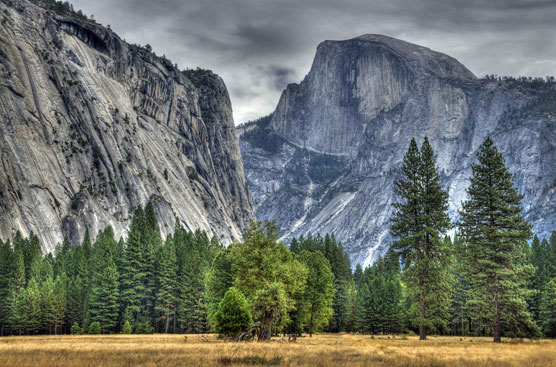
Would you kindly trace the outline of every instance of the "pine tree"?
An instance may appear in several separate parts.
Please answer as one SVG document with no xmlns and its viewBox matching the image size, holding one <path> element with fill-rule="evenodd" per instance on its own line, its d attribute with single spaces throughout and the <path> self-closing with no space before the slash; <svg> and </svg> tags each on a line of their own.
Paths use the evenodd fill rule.
<svg viewBox="0 0 556 367">
<path fill-rule="evenodd" d="M 448 214 L 448 194 L 443 190 L 437 169 L 433 151 L 426 137 L 420 152 L 413 138 L 407 153 L 404 158 L 402 169 L 404 178 L 396 182 L 395 192 L 403 201 L 394 204 L 395 212 L 392 220 L 391 233 L 397 239 L 392 246 L 400 253 L 403 265 L 403 276 L 418 304 L 418 316 L 414 319 L 419 325 L 420 340 L 426 339 L 427 328 L 436 327 L 445 328 L 448 317 L 449 298 L 451 289 L 450 278 L 447 268 L 451 260 L 451 250 L 442 239 L 442 235 L 450 228 L 450 220 Z"/>
<path fill-rule="evenodd" d="M 550 276 L 550 278 L 552 278 L 556 277 L 556 230 L 552 232 L 552 233 L 549 240 L 547 250 L 547 259 Z"/>
<path fill-rule="evenodd" d="M 51 291 L 48 298 L 48 317 L 49 323 L 53 328 L 54 334 L 58 334 L 58 332 L 61 327 L 67 312 L 67 284 L 68 280 L 64 272 L 56 278 L 52 286 Z"/>
<path fill-rule="evenodd" d="M 541 327 L 543 332 L 545 336 L 553 338 L 556 337 L 556 278 L 554 278 L 545 285 L 544 290 L 541 301 L 540 308 L 540 313 Z"/>
<path fill-rule="evenodd" d="M 8 327 L 10 291 L 12 286 L 14 274 L 14 255 L 9 241 L 5 242 L 0 241 L 0 336 L 5 336 L 5 329 Z"/>
<path fill-rule="evenodd" d="M 549 245 L 546 240 L 540 241 L 536 234 L 531 244 L 531 262 L 535 269 L 535 272 L 532 278 L 531 285 L 535 293 L 531 301 L 532 318 L 540 325 L 539 312 L 540 314 L 540 306 L 544 289 L 544 288 L 551 279 L 550 275 L 551 275 L 549 259 Z"/>
<path fill-rule="evenodd" d="M 173 240 L 170 236 L 164 245 L 159 248 L 157 259 L 157 279 L 156 304 L 155 309 L 158 315 L 158 320 L 163 321 L 164 325 L 164 332 L 167 333 L 170 325 L 170 321 L 173 319 L 176 312 L 177 290 L 178 281 L 177 278 L 177 259 Z"/>
<path fill-rule="evenodd" d="M 520 204 L 522 197 L 513 186 L 513 176 L 507 169 L 502 155 L 489 137 L 482 145 L 478 154 L 478 163 L 473 165 L 471 183 L 467 191 L 469 199 L 462 204 L 460 227 L 464 244 L 460 255 L 465 265 L 464 269 L 472 285 L 469 304 L 474 312 L 474 318 L 478 324 L 490 323 L 490 328 L 495 342 L 500 342 L 504 325 L 509 335 L 535 335 L 539 332 L 531 319 L 525 300 L 526 294 L 523 284 L 532 274 L 532 266 L 523 265 L 522 256 L 525 242 L 531 235 L 531 227 L 521 214 Z"/>
<path fill-rule="evenodd" d="M 120 275 L 121 291 L 122 309 L 131 313 L 132 317 L 132 328 L 135 324 L 142 323 L 150 323 L 150 307 L 152 304 L 152 292 L 153 290 L 151 286 L 152 268 L 149 262 L 152 256 L 148 253 L 152 250 L 148 244 L 149 235 L 145 230 L 147 227 L 144 210 L 139 206 L 135 211 L 128 235 L 127 242 L 123 258 L 122 271 Z"/>
<path fill-rule="evenodd" d="M 184 231 L 183 228 L 178 228 L 178 235 L 174 238 L 181 242 L 176 242 L 176 245 L 182 250 L 178 251 L 184 256 L 179 262 L 181 266 L 179 273 L 179 287 L 180 291 L 179 298 L 178 318 L 182 329 L 189 333 L 199 333 L 206 332 L 208 327 L 206 306 L 204 296 L 205 296 L 204 279 L 210 263 L 210 242 L 205 232 L 197 231 L 194 236 L 179 233 Z"/>
<path fill-rule="evenodd" d="M 451 309 L 451 320 L 453 333 L 457 335 L 465 336 L 470 329 L 470 324 L 468 306 L 467 304 L 469 299 L 470 284 L 465 273 L 464 264 L 459 256 L 461 246 L 463 245 L 460 236 L 456 234 L 453 244 L 456 254 L 455 261 L 451 269 L 452 275 L 454 279 L 454 284 Z"/>
<path fill-rule="evenodd" d="M 231 268 L 231 263 L 228 257 L 229 253 L 228 248 L 222 248 L 215 256 L 211 267 L 207 274 L 205 282 L 205 296 L 207 313 L 207 317 L 210 324 L 214 326 L 214 314 L 217 312 L 219 305 L 228 289 L 233 285 L 234 279 Z"/>
<path fill-rule="evenodd" d="M 119 293 L 119 276 L 116 265 L 113 259 L 114 250 L 117 245 L 113 237 L 113 233 L 111 228 L 107 228 L 104 232 L 99 235 L 93 249 L 93 257 L 92 262 L 94 270 L 91 281 L 88 308 L 88 320 L 91 324 L 98 323 L 102 332 L 114 332 L 117 325 L 119 305 L 118 301 Z"/>
<path fill-rule="evenodd" d="M 311 251 L 303 250 L 298 257 L 301 262 L 307 267 L 308 271 L 306 283 L 303 293 L 303 300 L 308 304 L 308 318 L 306 328 L 310 335 L 318 331 L 322 330 L 323 327 L 328 325 L 329 320 L 333 313 L 332 306 L 333 297 L 335 292 L 334 285 L 334 277 L 329 262 L 319 250 L 315 251 Z"/>
</svg>

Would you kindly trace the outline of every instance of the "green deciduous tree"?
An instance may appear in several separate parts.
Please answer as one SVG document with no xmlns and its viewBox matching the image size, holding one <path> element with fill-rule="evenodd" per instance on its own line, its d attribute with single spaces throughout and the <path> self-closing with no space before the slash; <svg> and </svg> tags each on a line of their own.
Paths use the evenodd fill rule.
<svg viewBox="0 0 556 367">
<path fill-rule="evenodd" d="M 294 259 L 292 255 L 282 243 L 277 241 L 278 237 L 277 227 L 272 221 L 263 226 L 261 222 L 252 222 L 250 227 L 244 234 L 242 242 L 232 244 L 230 250 L 230 258 L 232 266 L 232 271 L 235 276 L 235 286 L 244 293 L 251 308 L 251 312 L 255 320 L 261 323 L 258 337 L 258 341 L 269 341 L 272 334 L 272 330 L 274 326 L 283 327 L 289 323 L 289 312 L 295 305 L 293 295 L 298 291 L 304 288 L 307 271 L 306 267 L 298 261 Z"/>
</svg>

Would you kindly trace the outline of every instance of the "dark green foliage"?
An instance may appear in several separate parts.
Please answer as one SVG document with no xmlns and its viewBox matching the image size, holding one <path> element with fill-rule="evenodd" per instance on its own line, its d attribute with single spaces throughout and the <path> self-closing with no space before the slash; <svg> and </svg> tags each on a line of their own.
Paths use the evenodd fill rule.
<svg viewBox="0 0 556 367">
<path fill-rule="evenodd" d="M 114 332 L 118 323 L 119 300 L 119 274 L 113 257 L 117 244 L 114 239 L 112 230 L 109 226 L 104 232 L 100 233 L 93 248 L 93 262 L 94 272 L 91 281 L 90 294 L 88 308 L 88 321 L 92 323 L 98 323 L 103 333 Z"/>
<path fill-rule="evenodd" d="M 205 303 L 205 287 L 204 280 L 211 263 L 211 244 L 207 236 L 204 232 L 198 231 L 193 235 L 178 225 L 175 230 L 174 239 L 178 261 L 179 274 L 178 272 L 179 285 L 178 300 L 179 304 L 177 313 L 181 331 L 189 333 L 202 333 L 208 331 L 207 313 Z"/>
<path fill-rule="evenodd" d="M 131 313 L 131 321 L 132 325 L 142 323 L 151 323 L 153 319 L 154 309 L 154 288 L 155 284 L 154 263 L 154 258 L 155 250 L 161 243 L 159 230 L 154 215 L 154 210 L 151 203 L 144 210 L 140 207 L 136 209 L 130 229 L 123 257 L 121 278 L 121 296 L 123 309 Z"/>
<path fill-rule="evenodd" d="M 101 327 L 99 322 L 97 320 L 89 325 L 88 332 L 88 334 L 94 335 L 99 334 L 101 334 Z"/>
<path fill-rule="evenodd" d="M 467 305 L 469 298 L 470 283 L 465 274 L 464 264 L 461 260 L 459 256 L 455 256 L 455 261 L 451 269 L 451 271 L 454 281 L 451 309 L 450 310 L 451 317 L 450 318 L 451 329 L 453 334 L 463 336 L 467 335 L 470 329 L 471 323 L 468 306 Z M 453 246 L 458 254 L 458 249 L 463 245 L 460 236 L 455 235 Z M 448 236 L 445 241 L 451 241 Z"/>
<path fill-rule="evenodd" d="M 241 291 L 234 287 L 230 287 L 226 292 L 222 300 L 219 305 L 218 309 L 214 316 L 214 330 L 219 333 L 231 337 L 237 337 L 242 332 L 248 329 L 253 322 L 251 314 L 249 310 L 249 306 L 245 297 Z"/>
<path fill-rule="evenodd" d="M 157 320 L 163 322 L 163 330 L 167 333 L 170 327 L 170 323 L 176 316 L 178 285 L 178 277 L 177 279 L 178 267 L 177 258 L 173 240 L 170 236 L 164 245 L 159 248 L 157 255 L 156 267 L 157 271 L 156 292 L 156 299 L 155 310 L 157 314 Z"/>
<path fill-rule="evenodd" d="M 401 331 L 401 322 L 402 313 L 401 309 L 402 295 L 402 287 L 400 281 L 399 267 L 388 266 L 384 259 L 379 258 L 372 266 L 367 268 L 361 273 L 355 304 L 355 314 L 354 329 L 362 333 L 368 333 L 372 334 L 383 333 L 396 333 Z"/>
<path fill-rule="evenodd" d="M 540 322 L 540 307 L 545 287 L 552 277 L 550 258 L 551 257 L 549 243 L 547 240 L 540 241 L 538 237 L 535 235 L 531 245 L 531 263 L 534 267 L 535 271 L 530 285 L 534 291 L 533 297 L 530 301 L 530 306 L 533 318 L 536 322 Z"/>
<path fill-rule="evenodd" d="M 67 240 L 56 248 L 55 255 L 42 256 L 36 236 L 26 239 L 17 234 L 13 242 L 0 242 L 0 323 L 2 335 L 26 334 L 97 333 L 209 332 L 213 330 L 232 336 L 252 325 L 259 326 L 259 340 L 267 340 L 272 333 L 283 332 L 295 337 L 304 332 L 312 333 L 320 330 L 371 333 L 397 333 L 412 329 L 415 324 L 415 288 L 401 282 L 399 255 L 393 248 L 366 270 L 357 265 L 352 276 L 348 256 L 333 235 L 310 235 L 292 240 L 289 250 L 277 241 L 278 235 L 273 224 L 254 223 L 244 236 L 243 241 L 226 248 L 200 231 L 191 234 L 177 220 L 174 234 L 162 241 L 153 205 L 137 209 L 127 240 L 116 241 L 110 227 L 99 233 L 93 247 L 87 232 L 81 246 L 71 246 Z M 556 281 L 552 280 L 556 275 L 556 232 L 549 241 L 534 240 L 530 249 L 523 240 L 517 245 L 512 270 L 524 277 L 513 289 L 512 297 L 524 295 L 518 302 L 513 300 L 502 310 L 516 314 L 500 324 L 506 336 L 534 335 L 525 333 L 522 312 L 529 302 L 544 333 L 548 336 L 556 336 Z M 454 246 L 458 249 L 456 261 L 443 269 L 454 282 L 450 290 L 452 302 L 446 322 L 454 334 L 474 332 L 482 334 L 489 331 L 485 318 L 477 317 L 476 284 L 469 275 L 468 243 L 456 235 Z M 450 238 L 443 238 L 443 248 L 452 248 Z M 530 267 L 529 262 L 535 266 L 536 273 L 519 270 Z M 529 285 L 534 292 L 521 292 L 524 285 Z M 446 329 L 437 327 L 434 332 L 445 333 Z M 432 305 L 432 314 L 441 314 Z"/>
<path fill-rule="evenodd" d="M 285 140 L 273 132 L 269 127 L 269 125 L 272 119 L 272 115 L 268 115 L 253 121 L 248 122 L 243 125 L 247 131 L 240 136 L 240 139 L 249 142 L 253 147 L 265 150 L 270 153 L 275 153 L 279 151 L 285 141 Z"/>
<path fill-rule="evenodd" d="M 77 322 L 74 322 L 71 327 L 70 332 L 73 335 L 79 335 L 83 334 L 83 330 L 82 329 Z"/>
<path fill-rule="evenodd" d="M 522 198 L 513 186 L 513 176 L 507 169 L 503 157 L 489 137 L 481 146 L 478 156 L 478 163 L 473 165 L 471 183 L 467 191 L 470 200 L 463 202 L 460 225 L 462 237 L 462 245 L 459 249 L 459 254 L 464 264 L 465 274 L 471 283 L 469 299 L 467 303 L 471 310 L 476 327 L 488 330 L 494 337 L 494 342 L 500 342 L 502 333 L 509 336 L 534 336 L 538 334 L 538 330 L 527 310 L 526 298 L 528 293 L 524 285 L 534 272 L 533 267 L 525 263 L 526 240 L 531 237 L 531 227 L 522 216 L 520 203 Z"/>
<path fill-rule="evenodd" d="M 230 250 L 230 258 L 235 279 L 235 286 L 244 293 L 251 307 L 251 313 L 255 321 L 260 322 L 258 337 L 259 341 L 269 341 L 274 327 L 282 328 L 289 323 L 289 313 L 293 308 L 295 304 L 293 296 L 304 288 L 307 271 L 306 267 L 298 261 L 294 259 L 292 255 L 281 242 L 277 242 L 278 234 L 276 225 L 271 221 L 263 226 L 261 222 L 252 222 L 248 230 L 244 233 L 242 242 L 232 244 Z"/>
<path fill-rule="evenodd" d="M 552 337 L 552 338 L 556 337 L 556 278 L 552 278 L 544 287 L 544 291 L 541 300 L 539 316 L 540 314 L 540 325 L 545 336 Z"/>
<path fill-rule="evenodd" d="M 126 320 L 122 328 L 122 333 L 125 334 L 130 334 L 132 333 L 132 329 L 129 320 Z"/>
<path fill-rule="evenodd" d="M 402 201 L 394 204 L 396 210 L 392 219 L 391 232 L 396 239 L 392 246 L 400 254 L 403 266 L 403 279 L 408 287 L 408 293 L 415 303 L 410 309 L 414 323 L 419 325 L 420 340 L 426 339 L 427 329 L 446 329 L 449 316 L 448 311 L 451 289 L 451 279 L 448 268 L 452 258 L 451 249 L 441 236 L 450 228 L 450 220 L 448 216 L 448 194 L 441 186 L 433 151 L 426 137 L 420 152 L 413 138 L 407 153 L 404 158 L 402 167 L 403 179 L 396 182 L 395 192 Z"/>
<path fill-rule="evenodd" d="M 210 70 L 198 67 L 195 69 L 187 69 L 182 71 L 182 74 L 188 78 L 197 88 L 210 87 L 218 76 Z"/>
<path fill-rule="evenodd" d="M 226 248 L 222 248 L 216 253 L 211 267 L 207 274 L 205 282 L 206 289 L 205 292 L 205 296 L 207 308 L 207 317 L 211 325 L 214 325 L 214 316 L 218 309 L 220 303 L 228 289 L 233 285 L 234 279 L 231 268 L 231 263 L 229 257 L 229 250 Z"/>
</svg>

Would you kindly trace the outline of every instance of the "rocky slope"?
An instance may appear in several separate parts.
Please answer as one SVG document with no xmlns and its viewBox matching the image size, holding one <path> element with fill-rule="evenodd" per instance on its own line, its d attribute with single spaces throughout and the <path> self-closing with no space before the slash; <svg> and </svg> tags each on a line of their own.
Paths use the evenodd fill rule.
<svg viewBox="0 0 556 367">
<path fill-rule="evenodd" d="M 384 36 L 365 35 L 345 41 L 325 41 L 319 45 L 310 72 L 300 84 L 290 84 L 283 93 L 274 113 L 270 116 L 237 128 L 244 165 L 259 220 L 276 219 L 284 240 L 310 232 L 334 232 L 344 243 L 354 262 L 366 264 L 385 252 L 390 243 L 389 228 L 394 181 L 399 177 L 401 161 L 413 136 L 420 142 L 427 135 L 436 152 L 444 183 L 449 190 L 451 215 L 455 219 L 466 189 L 477 148 L 490 134 L 504 154 L 521 192 L 525 195 L 524 212 L 538 234 L 545 236 L 556 227 L 556 95 L 554 83 L 536 80 L 495 79 L 479 79 L 455 59 L 429 49 Z"/>
<path fill-rule="evenodd" d="M 39 2 L 2 0 L 0 6 L 0 147 L 2 170 L 0 174 L 0 239 L 10 238 L 17 229 L 26 235 L 33 231 L 39 235 L 46 251 L 50 250 L 67 235 L 74 244 L 81 240 L 87 228 L 93 236 L 107 225 L 113 226 L 117 236 L 125 235 L 133 209 L 152 199 L 164 234 L 172 232 L 177 217 L 187 228 L 205 230 L 226 242 L 239 237 L 253 215 L 234 128 L 230 101 L 224 82 L 212 72 L 202 70 L 182 72 L 164 57 L 158 57 L 147 48 L 127 44 L 109 29 L 63 9 L 53 9 Z"/>
</svg>

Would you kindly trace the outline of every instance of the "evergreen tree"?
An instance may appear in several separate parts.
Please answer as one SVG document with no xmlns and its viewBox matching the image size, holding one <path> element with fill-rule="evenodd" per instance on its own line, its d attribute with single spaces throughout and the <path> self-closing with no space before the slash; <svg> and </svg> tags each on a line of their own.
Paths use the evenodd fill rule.
<svg viewBox="0 0 556 367">
<path fill-rule="evenodd" d="M 531 285 L 534 291 L 535 292 L 531 301 L 532 318 L 540 325 L 539 313 L 540 315 L 540 306 L 545 287 L 551 278 L 551 272 L 549 260 L 549 245 L 546 240 L 540 241 L 536 234 L 531 244 L 531 262 L 535 270 L 532 280 Z"/>
<path fill-rule="evenodd" d="M 530 226 L 521 214 L 520 204 L 522 197 L 513 186 L 513 176 L 507 169 L 502 155 L 489 137 L 482 145 L 478 154 L 478 164 L 473 164 L 471 183 L 467 191 L 469 199 L 463 203 L 460 225 L 463 243 L 460 255 L 465 265 L 466 276 L 470 279 L 472 287 L 469 303 L 474 313 L 474 318 L 478 324 L 488 325 L 495 341 L 500 343 L 504 325 L 508 335 L 536 335 L 538 331 L 526 309 L 524 282 L 532 275 L 532 267 L 523 264 L 523 250 L 525 242 L 531 235 Z"/>
<path fill-rule="evenodd" d="M 451 269 L 452 275 L 454 279 L 454 284 L 451 309 L 451 321 L 453 334 L 465 336 L 470 329 L 470 318 L 467 304 L 469 299 L 470 284 L 465 273 L 464 264 L 459 256 L 455 256 L 455 261 Z M 460 248 L 463 245 L 459 235 L 456 234 L 453 245 L 456 250 L 456 255 L 460 253 Z"/>
<path fill-rule="evenodd" d="M 207 317 L 211 325 L 214 325 L 214 314 L 217 312 L 219 305 L 228 289 L 233 285 L 234 279 L 231 268 L 231 263 L 228 256 L 229 252 L 227 248 L 222 248 L 215 256 L 210 270 L 208 271 L 205 282 L 205 296 L 207 308 Z"/>
<path fill-rule="evenodd" d="M 13 251 L 9 241 L 5 242 L 0 241 L 0 336 L 4 336 L 8 325 L 10 292 L 13 282 L 15 261 Z"/>
<path fill-rule="evenodd" d="M 164 245 L 159 248 L 157 259 L 157 281 L 156 304 L 155 309 L 158 315 L 158 319 L 164 323 L 164 332 L 167 333 L 171 322 L 176 312 L 177 292 L 177 287 L 178 283 L 177 276 L 177 259 L 173 240 L 170 236 Z"/>
<path fill-rule="evenodd" d="M 139 323 L 143 324 L 152 322 L 152 312 L 154 284 L 153 279 L 152 250 L 152 223 L 148 224 L 145 215 L 145 211 L 139 206 L 135 211 L 128 235 L 127 242 L 123 256 L 122 271 L 120 275 L 122 309 L 132 314 L 132 326 Z"/>
<path fill-rule="evenodd" d="M 10 309 L 11 314 L 10 320 L 12 328 L 18 335 L 27 334 L 32 335 L 38 333 L 41 327 L 40 289 L 34 278 L 31 278 L 26 288 L 14 289 L 14 295 L 12 299 L 12 303 Z"/>
<path fill-rule="evenodd" d="M 333 296 L 335 292 L 334 285 L 334 277 L 329 262 L 320 251 L 312 251 L 303 250 L 300 254 L 299 259 L 308 269 L 306 284 L 303 294 L 303 299 L 307 304 L 308 313 L 307 330 L 311 337 L 313 333 L 321 330 L 328 322 L 333 312 L 332 307 Z"/>
<path fill-rule="evenodd" d="M 91 324 L 98 323 L 102 332 L 114 332 L 117 325 L 119 305 L 118 303 L 119 291 L 119 276 L 116 265 L 113 259 L 114 250 L 117 245 L 113 237 L 113 232 L 109 226 L 104 232 L 99 235 L 93 249 L 93 259 L 92 261 L 94 270 L 91 282 L 88 309 L 88 320 Z"/>
<path fill-rule="evenodd" d="M 552 278 L 556 277 L 556 230 L 551 233 L 550 240 L 549 239 L 547 250 L 547 258 L 548 266 L 550 274 L 550 278 Z"/>
<path fill-rule="evenodd" d="M 83 332 L 81 328 L 77 322 L 74 322 L 71 327 L 70 332 L 73 335 L 81 335 Z"/>
<path fill-rule="evenodd" d="M 101 334 L 102 331 L 100 323 L 97 321 L 93 321 L 89 326 L 88 330 L 88 334 L 92 335 Z"/>
<path fill-rule="evenodd" d="M 215 325 L 215 331 L 221 334 L 231 337 L 237 337 L 242 332 L 252 325 L 253 321 L 246 298 L 241 291 L 234 287 L 230 287 L 226 292 L 222 300 L 219 305 L 218 310 L 214 315 Z"/>
<path fill-rule="evenodd" d="M 426 137 L 420 152 L 413 138 L 407 153 L 404 158 L 402 169 L 404 178 L 396 182 L 395 192 L 403 201 L 394 204 L 395 212 L 392 220 L 391 233 L 397 239 L 392 246 L 400 253 L 403 265 L 403 277 L 418 305 L 418 310 L 415 320 L 419 326 L 420 340 L 426 339 L 427 328 L 436 327 L 446 328 L 451 287 L 451 281 L 447 269 L 451 259 L 451 250 L 442 239 L 442 235 L 451 227 L 448 213 L 448 195 L 442 188 L 433 151 Z"/>
<path fill-rule="evenodd" d="M 188 333 L 202 333 L 208 330 L 207 315 L 204 296 L 205 296 L 204 280 L 210 264 L 210 259 L 211 253 L 209 240 L 205 233 L 197 231 L 193 237 L 190 233 L 185 233 L 184 229 L 179 227 L 175 236 L 176 250 L 181 254 L 178 264 L 180 264 L 179 277 L 179 298 L 178 317 L 181 329 Z"/>
<path fill-rule="evenodd" d="M 545 285 L 544 290 L 541 301 L 540 308 L 540 313 L 541 327 L 543 332 L 545 336 L 554 338 L 556 335 L 556 278 L 554 278 Z"/>
<path fill-rule="evenodd" d="M 49 294 L 48 301 L 48 307 L 49 305 L 48 314 L 49 323 L 53 328 L 55 334 L 57 334 L 61 327 L 65 318 L 67 309 L 67 296 L 66 292 L 67 288 L 67 284 L 68 280 L 64 272 L 56 278 L 52 286 L 52 290 Z"/>
</svg>

